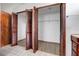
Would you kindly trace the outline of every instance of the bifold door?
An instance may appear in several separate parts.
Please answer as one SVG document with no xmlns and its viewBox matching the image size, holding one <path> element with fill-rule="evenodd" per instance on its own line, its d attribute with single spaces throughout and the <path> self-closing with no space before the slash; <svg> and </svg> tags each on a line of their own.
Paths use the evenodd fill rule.
<svg viewBox="0 0 79 59">
<path fill-rule="evenodd" d="M 26 31 L 26 49 L 31 49 L 32 47 L 32 12 L 28 11 L 27 14 L 27 18 Z"/>
<path fill-rule="evenodd" d="M 12 33 L 11 31 L 12 35 L 11 33 L 12 37 L 12 44 L 11 42 L 12 46 L 18 45 L 17 44 L 17 25 L 18 21 L 17 23 L 18 19 L 17 21 L 17 15 L 14 13 L 12 13 L 12 17 L 11 24 L 11 29 Z"/>
<path fill-rule="evenodd" d="M 32 12 L 32 47 L 34 54 L 38 49 L 38 12 L 37 8 L 33 7 Z"/>
</svg>

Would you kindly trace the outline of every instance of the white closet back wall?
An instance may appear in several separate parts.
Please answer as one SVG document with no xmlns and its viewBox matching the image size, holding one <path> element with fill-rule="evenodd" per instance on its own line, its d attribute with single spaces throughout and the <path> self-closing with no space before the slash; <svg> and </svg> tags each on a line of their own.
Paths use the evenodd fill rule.
<svg viewBox="0 0 79 59">
<path fill-rule="evenodd" d="M 56 6 L 52 6 L 39 9 L 38 10 L 38 40 L 40 40 L 50 42 L 60 43 L 60 6 L 58 5 Z"/>
<path fill-rule="evenodd" d="M 21 40 L 26 38 L 26 30 L 27 18 L 27 14 L 25 13 L 21 13 L 19 14 L 18 15 L 18 40 Z"/>
</svg>

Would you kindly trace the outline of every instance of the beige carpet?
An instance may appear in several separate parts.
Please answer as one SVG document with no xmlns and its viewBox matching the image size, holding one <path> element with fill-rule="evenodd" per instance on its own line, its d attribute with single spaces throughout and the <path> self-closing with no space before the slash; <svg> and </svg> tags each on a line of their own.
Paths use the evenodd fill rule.
<svg viewBox="0 0 79 59">
<path fill-rule="evenodd" d="M 20 46 L 16 46 L 12 47 L 9 45 L 7 46 L 6 46 L 2 48 L 0 48 L 0 56 L 55 56 L 57 55 L 47 53 L 42 51 L 39 51 L 39 49 L 36 53 L 32 53 L 34 52 L 30 49 L 31 50 L 25 50 L 25 48 Z"/>
<path fill-rule="evenodd" d="M 57 43 L 49 42 L 39 41 L 38 44 L 39 42 L 38 47 L 39 45 L 39 50 L 45 52 L 52 54 L 59 55 L 59 44 Z"/>
<path fill-rule="evenodd" d="M 24 47 L 25 47 L 26 40 L 24 39 L 19 41 L 18 40 L 18 45 Z"/>
<path fill-rule="evenodd" d="M 39 51 L 40 51 L 52 54 L 59 55 L 59 44 L 57 43 L 53 43 L 41 41 L 38 41 L 39 45 L 38 43 L 38 47 Z M 19 46 L 25 47 L 25 40 L 22 40 L 18 42 Z"/>
</svg>

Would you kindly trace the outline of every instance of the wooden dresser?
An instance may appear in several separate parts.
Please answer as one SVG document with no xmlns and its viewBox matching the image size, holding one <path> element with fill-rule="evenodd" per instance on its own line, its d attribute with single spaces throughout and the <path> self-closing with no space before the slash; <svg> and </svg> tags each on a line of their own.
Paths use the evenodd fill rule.
<svg viewBox="0 0 79 59">
<path fill-rule="evenodd" d="M 79 56 L 79 35 L 75 34 L 77 35 L 71 35 L 72 48 L 72 56 Z"/>
<path fill-rule="evenodd" d="M 3 11 L 0 11 L 0 47 L 2 47 L 10 43 L 10 15 L 7 13 Z"/>
</svg>

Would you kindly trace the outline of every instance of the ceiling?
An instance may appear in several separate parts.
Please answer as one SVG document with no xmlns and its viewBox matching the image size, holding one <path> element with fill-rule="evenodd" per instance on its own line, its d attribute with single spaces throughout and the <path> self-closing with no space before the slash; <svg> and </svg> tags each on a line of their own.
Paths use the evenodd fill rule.
<svg viewBox="0 0 79 59">
<path fill-rule="evenodd" d="M 50 5 L 51 3 L 2 3 L 0 5 L 1 5 L 1 9 L 10 13 L 11 12 L 15 12 L 22 11 L 26 9 L 32 9 L 33 7 L 34 6 L 39 7 L 47 5 Z M 79 4 L 77 3 L 67 3 L 66 6 L 66 15 L 79 15 Z M 53 4 L 54 4 L 56 3 L 52 3 Z"/>
<path fill-rule="evenodd" d="M 15 12 L 22 11 L 26 9 L 32 9 L 33 7 L 34 6 L 39 7 L 47 5 L 50 5 L 50 3 L 2 3 L 1 5 L 1 9 L 5 11 L 11 12 Z"/>
</svg>

